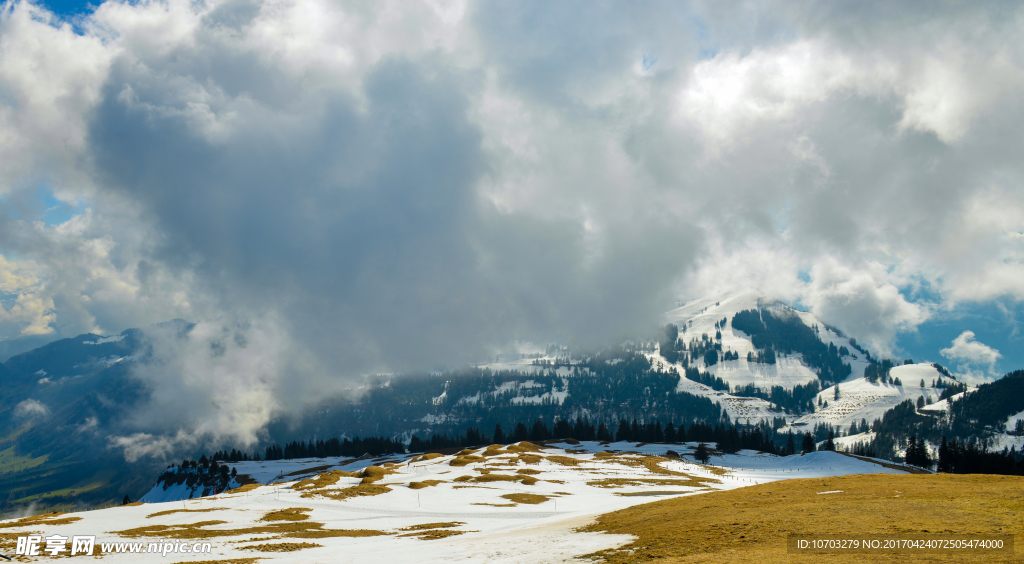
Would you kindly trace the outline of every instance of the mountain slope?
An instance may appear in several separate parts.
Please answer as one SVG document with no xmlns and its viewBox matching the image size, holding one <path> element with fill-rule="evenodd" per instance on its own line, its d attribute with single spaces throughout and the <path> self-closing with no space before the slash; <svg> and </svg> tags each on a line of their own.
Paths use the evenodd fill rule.
<svg viewBox="0 0 1024 564">
<path fill-rule="evenodd" d="M 146 481 L 145 473 L 153 470 L 153 462 L 129 465 L 119 453 L 109 450 L 108 435 L 146 395 L 146 390 L 130 373 L 129 367 L 145 350 L 144 338 L 139 330 L 129 330 L 109 337 L 87 334 L 53 342 L 10 358 L 0 371 L 0 427 L 9 431 L 0 440 L 0 490 L 6 494 L 0 501 L 0 513 L 33 504 L 39 508 L 87 506 L 120 500 L 124 494 L 139 495 Z"/>
</svg>

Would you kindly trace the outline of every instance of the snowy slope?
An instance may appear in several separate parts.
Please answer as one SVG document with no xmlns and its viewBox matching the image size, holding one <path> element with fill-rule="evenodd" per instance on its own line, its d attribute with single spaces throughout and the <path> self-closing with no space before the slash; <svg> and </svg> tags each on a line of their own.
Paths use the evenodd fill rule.
<svg viewBox="0 0 1024 564">
<path fill-rule="evenodd" d="M 587 553 L 624 544 L 630 537 L 576 532 L 576 528 L 591 521 L 596 515 L 674 495 L 693 495 L 785 479 L 901 471 L 828 451 L 784 457 L 742 451 L 738 454 L 712 457 L 713 468 L 697 465 L 688 454 L 697 446 L 586 442 L 578 445 L 556 444 L 527 454 L 537 457 L 529 460 L 501 455 L 464 465 L 452 463 L 454 456 L 414 461 L 410 455 L 387 459 L 397 463 L 383 481 L 391 490 L 380 495 L 337 500 L 317 495 L 301 498 L 302 492 L 293 488 L 300 477 L 325 472 L 329 468 L 359 469 L 370 464 L 383 465 L 383 459 L 351 461 L 315 459 L 237 464 L 237 471 L 278 483 L 240 492 L 193 500 L 122 507 L 73 514 L 81 520 L 67 524 L 33 523 L 27 527 L 47 535 L 98 535 L 97 543 L 117 541 L 163 542 L 160 527 L 180 527 L 191 524 L 204 531 L 232 531 L 224 536 L 208 536 L 215 551 L 205 559 L 261 558 L 261 562 L 388 562 L 392 564 L 428 562 L 565 562 Z M 271 511 L 303 507 L 310 521 L 323 524 L 323 529 L 370 530 L 383 533 L 377 536 L 301 536 L 245 530 L 268 525 L 262 518 Z M 431 540 L 402 536 L 409 527 L 433 523 L 462 534 Z M 295 551 L 261 552 L 250 547 L 305 542 L 315 545 Z M 536 478 L 533 484 L 503 481 L 474 481 L 488 473 Z M 670 448 L 683 455 L 681 460 L 656 459 L 657 474 L 641 463 L 651 455 L 665 455 Z M 143 526 L 157 526 L 152 535 L 134 539 L 116 532 Z M 512 502 L 502 495 L 527 494 L 547 496 L 541 503 Z M 131 554 L 105 554 L 105 562 L 137 562 L 141 557 Z M 341 491 L 359 479 L 343 478 L 323 491 Z M 194 561 L 194 556 L 172 553 L 161 559 L 166 562 Z M 411 482 L 439 480 L 434 486 L 412 489 Z"/>
<path fill-rule="evenodd" d="M 811 313 L 798 311 L 767 299 L 757 290 L 749 289 L 719 296 L 695 300 L 665 314 L 664 321 L 680 326 L 680 337 L 687 342 L 704 334 L 712 337 L 720 330 L 722 349 L 736 351 L 740 360 L 721 361 L 710 367 L 703 366 L 703 361 L 697 360 L 696 365 L 736 387 L 752 384 L 765 390 L 778 385 L 788 389 L 819 380 L 816 373 L 803 363 L 800 355 L 780 356 L 774 365 L 746 361 L 746 354 L 758 351 L 743 332 L 732 328 L 731 319 L 740 311 L 759 308 L 766 308 L 795 315 L 808 327 L 816 328 L 819 339 L 824 343 L 846 348 L 851 354 L 842 360 L 850 365 L 853 373 L 840 384 L 840 400 L 834 401 L 835 386 L 823 389 L 818 398 L 829 407 L 793 420 L 795 430 L 811 429 L 817 423 L 827 423 L 841 428 L 864 419 L 871 422 L 899 403 L 908 399 L 917 402 L 918 397 L 926 397 L 926 409 L 938 414 L 945 413 L 948 403 L 936 401 L 942 390 L 932 387 L 933 382 L 943 377 L 931 364 L 917 364 L 893 367 L 889 376 L 901 379 L 902 386 L 868 382 L 864 377 L 864 370 L 870 363 L 852 344 L 849 337 L 841 335 Z M 771 418 L 779 416 L 766 401 L 731 396 L 683 379 L 679 389 L 713 398 L 724 406 L 733 420 Z M 730 321 L 719 330 L 714 324 L 724 319 Z M 921 380 L 925 381 L 925 388 L 920 387 Z M 663 367 L 669 364 L 662 359 Z"/>
<path fill-rule="evenodd" d="M 930 364 L 916 364 L 894 367 L 890 373 L 892 379 L 899 378 L 903 385 L 884 384 L 880 382 L 872 383 L 862 377 L 840 383 L 840 400 L 835 400 L 835 386 L 831 386 L 823 390 L 817 397 L 823 403 L 828 401 L 828 406 L 813 413 L 802 416 L 793 423 L 794 430 L 802 431 L 812 429 L 817 423 L 827 423 L 840 429 L 847 428 L 854 422 L 860 423 L 863 418 L 870 423 L 898 404 L 909 399 L 916 404 L 919 397 L 924 397 L 926 403 L 936 401 L 942 389 L 930 387 L 932 380 L 938 378 L 942 375 Z M 927 387 L 920 387 L 920 382 L 924 378 Z M 944 409 L 937 405 L 933 408 L 937 412 Z"/>
<path fill-rule="evenodd" d="M 790 422 L 812 426 L 819 422 L 848 426 L 851 422 L 866 419 L 869 423 L 900 402 L 923 395 L 935 400 L 940 392 L 930 388 L 924 390 L 910 389 L 923 378 L 929 385 L 941 375 L 931 366 L 924 364 L 893 368 L 892 375 L 901 379 L 906 386 L 897 389 L 885 384 L 870 384 L 864 380 L 865 369 L 869 364 L 866 356 L 855 348 L 849 338 L 832 329 L 811 313 L 797 311 L 779 302 L 767 298 L 759 290 L 747 289 L 691 301 L 664 314 L 662 322 L 675 324 L 679 329 L 679 338 L 685 345 L 705 335 L 714 340 L 720 330 L 720 350 L 736 353 L 738 360 L 720 361 L 708 367 L 699 355 L 688 354 L 690 365 L 728 383 L 734 389 L 752 385 L 766 392 L 775 387 L 792 390 L 797 386 L 820 382 L 816 371 L 805 364 L 801 354 L 778 355 L 774 364 L 747 362 L 747 354 L 758 352 L 747 334 L 732 327 L 732 319 L 739 312 L 758 308 L 771 310 L 777 318 L 793 316 L 816 333 L 821 342 L 847 352 L 841 361 L 850 365 L 852 372 L 840 386 L 847 394 L 838 402 L 833 401 L 833 387 L 822 391 L 819 397 L 829 403 L 828 409 L 798 419 L 766 400 L 734 395 L 682 377 L 685 371 L 681 363 L 670 364 L 653 343 L 631 343 L 629 348 L 645 355 L 659 371 L 680 373 L 676 391 L 705 397 L 721 406 L 733 422 L 752 423 L 784 417 Z M 529 375 L 503 381 L 495 381 L 492 388 L 464 392 L 466 397 L 451 397 L 447 389 L 434 399 L 434 405 L 473 406 L 500 397 L 514 405 L 563 405 L 568 397 L 569 382 L 576 370 L 590 370 L 580 366 L 567 367 L 572 350 L 556 347 L 535 347 L 477 366 L 496 373 L 506 371 Z M 452 422 L 446 412 L 440 410 L 421 417 L 420 422 L 430 425 Z M 541 372 L 550 384 L 542 385 L 528 379 Z M 560 378 L 560 383 L 551 384 L 550 374 Z"/>
<path fill-rule="evenodd" d="M 791 357 L 780 357 L 775 365 L 746 362 L 746 355 L 757 351 L 746 334 L 732 327 L 731 320 L 739 311 L 768 307 L 795 314 L 809 327 L 818 326 L 820 340 L 826 344 L 833 343 L 838 348 L 844 346 L 854 354 L 843 359 L 851 365 L 852 371 L 851 379 L 862 376 L 868 363 L 850 344 L 849 338 L 841 336 L 828 328 L 811 313 L 799 312 L 781 304 L 774 304 L 757 290 L 750 289 L 742 291 L 729 293 L 716 297 L 695 300 L 665 314 L 664 321 L 680 326 L 680 337 L 687 342 L 704 334 L 713 337 L 716 333 L 715 323 L 725 319 L 729 321 L 722 330 L 722 349 L 735 351 L 739 354 L 740 360 L 721 362 L 708 368 L 699 360 L 696 365 L 735 386 L 743 386 L 749 384 L 764 388 L 782 386 L 788 389 L 817 380 L 816 372 L 805 366 L 798 355 Z"/>
</svg>

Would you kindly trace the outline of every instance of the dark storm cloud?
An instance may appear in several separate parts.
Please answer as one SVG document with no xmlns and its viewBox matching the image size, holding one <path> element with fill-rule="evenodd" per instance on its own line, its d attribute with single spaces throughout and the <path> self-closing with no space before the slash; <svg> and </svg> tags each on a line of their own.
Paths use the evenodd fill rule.
<svg viewBox="0 0 1024 564">
<path fill-rule="evenodd" d="M 368 372 L 413 370 L 480 360 L 518 342 L 607 342 L 650 329 L 677 299 L 744 285 L 799 301 L 882 354 L 892 353 L 897 332 L 912 331 L 933 312 L 963 300 L 1024 299 L 1024 197 L 1019 153 L 1024 61 L 1020 5 L 782 3 L 633 4 L 544 2 L 363 5 L 313 1 L 172 2 L 103 5 L 81 25 L 81 36 L 26 3 L 5 4 L 0 82 L 4 90 L 0 157 L 13 165 L 0 173 L 5 194 L 46 173 L 63 200 L 84 202 L 91 210 L 60 226 L 4 225 L 3 250 L 21 261 L 0 264 L 6 291 L 22 292 L 25 308 L 3 310 L 7 324 L 45 330 L 52 316 L 70 328 L 111 332 L 178 316 L 201 322 L 193 339 L 159 346 L 159 362 L 138 374 L 157 388 L 151 413 L 184 414 L 179 419 L 137 422 L 151 435 L 129 441 L 134 452 L 144 452 L 163 428 L 253 438 L 273 415 L 329 390 L 349 386 Z M 214 407 L 185 405 L 197 389 L 229 382 Z M 936 300 L 912 304 L 908 293 L 924 284 Z"/>
</svg>

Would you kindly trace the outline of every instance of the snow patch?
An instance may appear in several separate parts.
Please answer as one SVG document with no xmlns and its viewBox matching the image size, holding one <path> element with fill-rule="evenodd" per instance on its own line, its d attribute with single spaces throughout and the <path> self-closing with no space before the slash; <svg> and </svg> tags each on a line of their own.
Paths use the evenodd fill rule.
<svg viewBox="0 0 1024 564">
<path fill-rule="evenodd" d="M 88 345 L 97 345 L 106 343 L 117 342 L 121 342 L 124 338 L 124 334 L 111 336 L 102 337 L 95 341 L 83 341 L 83 344 Z"/>
</svg>

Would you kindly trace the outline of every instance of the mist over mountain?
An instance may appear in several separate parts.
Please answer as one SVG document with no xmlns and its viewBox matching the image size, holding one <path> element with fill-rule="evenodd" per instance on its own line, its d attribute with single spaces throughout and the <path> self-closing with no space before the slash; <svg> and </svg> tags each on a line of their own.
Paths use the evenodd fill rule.
<svg viewBox="0 0 1024 564">
<path fill-rule="evenodd" d="M 853 411 L 878 417 L 904 400 L 936 399 L 940 388 L 881 387 L 883 373 L 978 387 L 1024 365 L 1020 319 L 1024 311 L 1024 174 L 1019 146 L 1024 117 L 1024 8 L 1013 2 L 953 5 L 714 2 L 580 5 L 537 2 L 325 2 L 318 0 L 184 0 L 82 3 L 5 0 L 0 4 L 0 352 L 4 362 L 3 459 L 19 472 L 37 469 L 38 493 L 54 490 L 40 477 L 65 459 L 88 465 L 94 476 L 221 445 L 254 450 L 270 443 L 349 433 L 403 436 L 526 417 L 718 417 L 850 426 Z M 851 385 L 847 416 L 817 405 L 837 385 Z"/>
<path fill-rule="evenodd" d="M 107 337 L 87 333 L 14 356 L 0 366 L 0 427 L 11 430 L 0 439 L 0 486 L 12 493 L 3 511 L 27 507 L 88 507 L 146 493 L 159 469 L 174 460 L 230 450 L 254 458 L 273 456 L 272 445 L 321 445 L 330 440 L 386 439 L 403 448 L 434 440 L 445 444 L 462 436 L 492 436 L 500 425 L 512 437 L 521 425 L 614 438 L 626 429 L 683 428 L 695 425 L 756 429 L 781 450 L 792 435 L 822 441 L 831 436 L 844 448 L 870 449 L 871 454 L 900 461 L 907 439 L 912 435 L 938 443 L 940 438 L 980 441 L 994 449 L 1024 447 L 1017 420 L 1024 420 L 1024 396 L 1010 392 L 1020 379 L 1018 372 L 976 390 L 938 363 L 875 357 L 852 336 L 753 289 L 694 300 L 664 314 L 663 325 L 633 339 L 594 348 L 552 344 L 450 369 L 375 375 L 313 401 L 289 405 L 282 399 L 288 382 L 276 380 L 275 367 L 263 364 L 266 352 L 283 344 L 249 326 L 230 333 L 180 319 Z M 250 380 L 210 389 L 203 378 L 208 370 L 222 370 L 219 380 L 245 373 Z"/>
</svg>

